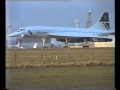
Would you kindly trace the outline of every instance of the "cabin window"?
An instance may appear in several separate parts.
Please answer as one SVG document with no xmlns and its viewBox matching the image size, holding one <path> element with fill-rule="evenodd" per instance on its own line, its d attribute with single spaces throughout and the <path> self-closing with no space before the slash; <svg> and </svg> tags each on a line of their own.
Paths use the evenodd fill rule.
<svg viewBox="0 0 120 90">
<path fill-rule="evenodd" d="M 21 28 L 18 30 L 19 32 L 22 31 L 26 30 Z"/>
</svg>

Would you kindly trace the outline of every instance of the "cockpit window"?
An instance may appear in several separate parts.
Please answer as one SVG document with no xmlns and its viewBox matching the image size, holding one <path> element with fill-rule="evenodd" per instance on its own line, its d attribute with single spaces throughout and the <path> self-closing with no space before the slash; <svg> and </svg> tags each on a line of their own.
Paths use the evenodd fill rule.
<svg viewBox="0 0 120 90">
<path fill-rule="evenodd" d="M 23 31 L 26 29 L 20 28 L 18 31 L 18 32 Z"/>
</svg>

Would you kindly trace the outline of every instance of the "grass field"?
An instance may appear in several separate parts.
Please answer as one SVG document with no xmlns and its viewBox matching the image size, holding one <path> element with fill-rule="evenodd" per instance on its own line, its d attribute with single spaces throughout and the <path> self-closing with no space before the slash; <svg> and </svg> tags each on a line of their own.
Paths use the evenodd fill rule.
<svg viewBox="0 0 120 90">
<path fill-rule="evenodd" d="M 20 88 L 18 89 L 27 88 L 98 88 L 114 88 L 114 48 L 88 48 L 70 49 L 65 48 L 63 49 L 6 49 L 6 87 L 9 88 Z"/>
<path fill-rule="evenodd" d="M 52 88 L 84 88 L 89 88 L 89 89 L 93 88 L 100 89 L 98 88 L 105 89 L 107 88 L 114 89 L 115 85 L 114 80 L 114 67 L 112 66 L 105 66 L 103 67 L 53 67 L 46 68 L 22 69 L 7 69 L 6 72 L 6 87 L 9 88 L 19 88 L 19 90 L 21 90 L 23 88 L 51 88 L 50 90 L 52 90 Z"/>
<path fill-rule="evenodd" d="M 45 49 L 6 49 L 6 67 L 22 67 L 26 68 L 37 67 L 47 67 L 64 66 L 90 66 L 107 65 L 114 65 L 114 48 L 86 48 L 70 49 L 65 48 L 63 49 L 47 49 L 43 48 Z"/>
</svg>

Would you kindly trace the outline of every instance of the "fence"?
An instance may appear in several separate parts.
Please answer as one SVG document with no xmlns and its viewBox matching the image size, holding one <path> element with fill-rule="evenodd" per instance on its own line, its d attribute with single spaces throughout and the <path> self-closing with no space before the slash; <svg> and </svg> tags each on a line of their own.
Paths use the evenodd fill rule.
<svg viewBox="0 0 120 90">
<path fill-rule="evenodd" d="M 69 48 L 65 48 L 61 49 L 55 48 L 50 49 L 50 48 L 33 49 L 16 49 L 18 48 L 12 49 L 6 49 L 6 67 L 23 67 L 32 66 L 30 67 L 34 66 L 38 67 L 43 66 L 54 66 L 65 65 L 63 66 L 70 65 L 79 65 L 80 67 L 81 63 L 85 63 L 98 62 L 107 63 L 109 62 L 113 64 L 114 62 L 114 48 L 89 48 L 85 47 L 87 48 L 77 48 L 73 49 Z"/>
</svg>

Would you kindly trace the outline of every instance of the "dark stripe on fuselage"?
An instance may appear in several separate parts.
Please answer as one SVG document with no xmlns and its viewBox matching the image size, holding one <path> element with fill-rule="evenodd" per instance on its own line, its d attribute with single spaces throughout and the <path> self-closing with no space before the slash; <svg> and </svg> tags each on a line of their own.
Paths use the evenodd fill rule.
<svg viewBox="0 0 120 90">
<path fill-rule="evenodd" d="M 29 31 L 30 35 L 32 35 L 32 32 Z"/>
</svg>

